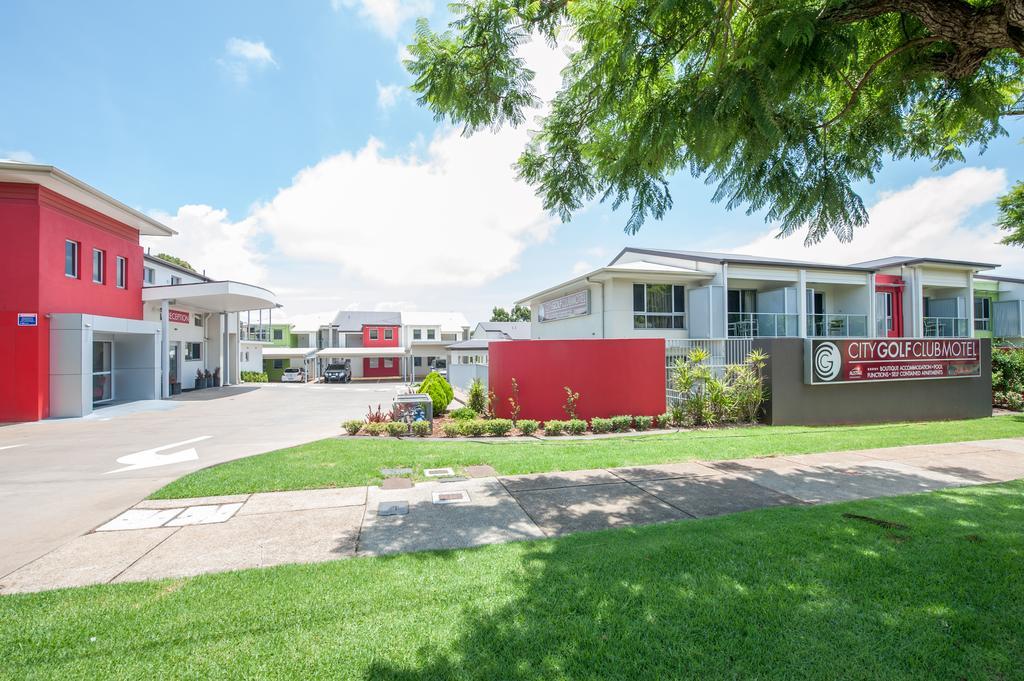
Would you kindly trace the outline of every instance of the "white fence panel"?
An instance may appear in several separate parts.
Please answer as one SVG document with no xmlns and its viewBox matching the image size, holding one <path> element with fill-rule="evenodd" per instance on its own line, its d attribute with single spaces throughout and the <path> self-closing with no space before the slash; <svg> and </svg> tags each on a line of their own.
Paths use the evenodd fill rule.
<svg viewBox="0 0 1024 681">
<path fill-rule="evenodd" d="M 686 358 L 693 349 L 698 348 L 704 349 L 709 355 L 706 363 L 716 375 L 721 375 L 727 366 L 742 364 L 753 347 L 753 338 L 688 339 L 674 339 L 666 340 L 666 384 L 667 398 L 670 403 L 679 397 L 678 393 L 674 388 L 672 378 L 673 369 L 677 361 Z"/>
</svg>

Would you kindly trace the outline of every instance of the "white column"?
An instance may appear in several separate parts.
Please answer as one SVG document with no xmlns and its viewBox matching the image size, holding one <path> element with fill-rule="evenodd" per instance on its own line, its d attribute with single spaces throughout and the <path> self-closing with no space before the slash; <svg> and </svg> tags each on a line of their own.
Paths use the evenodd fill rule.
<svg viewBox="0 0 1024 681">
<path fill-rule="evenodd" d="M 228 324 L 229 316 L 227 312 L 221 312 L 221 344 L 222 350 L 221 385 L 226 386 L 230 384 L 229 349 L 229 341 Z"/>
<path fill-rule="evenodd" d="M 168 398 L 170 394 L 169 375 L 170 370 L 169 353 L 169 301 L 165 299 L 161 303 L 161 358 L 160 362 L 161 370 L 161 385 L 160 394 L 163 399 Z"/>
<path fill-rule="evenodd" d="M 924 315 L 923 286 L 920 269 L 915 267 L 913 270 L 913 295 L 914 299 L 912 308 L 914 312 L 914 321 L 913 330 L 914 336 L 919 338 L 924 336 L 923 327 L 924 329 L 923 319 Z"/>
<path fill-rule="evenodd" d="M 798 335 L 802 338 L 808 337 L 807 328 L 807 312 L 806 305 L 807 301 L 806 296 L 807 291 L 806 286 L 806 271 L 802 269 L 798 271 L 798 279 L 797 292 L 798 298 L 797 302 L 798 324 Z"/>
<path fill-rule="evenodd" d="M 729 310 L 728 311 L 729 288 L 728 263 L 722 263 L 722 282 L 723 290 L 722 324 L 721 326 L 723 338 L 728 338 Z M 712 338 L 714 334 L 714 330 L 712 330 Z"/>
<path fill-rule="evenodd" d="M 875 273 L 873 272 L 867 274 L 868 299 L 866 333 L 868 337 L 873 338 L 877 336 L 877 319 L 876 298 L 876 280 Z"/>
<path fill-rule="evenodd" d="M 967 336 L 972 338 L 975 336 L 974 329 L 974 300 L 973 277 L 973 271 L 967 274 L 967 280 L 968 284 L 967 289 L 966 313 L 967 321 Z"/>
</svg>

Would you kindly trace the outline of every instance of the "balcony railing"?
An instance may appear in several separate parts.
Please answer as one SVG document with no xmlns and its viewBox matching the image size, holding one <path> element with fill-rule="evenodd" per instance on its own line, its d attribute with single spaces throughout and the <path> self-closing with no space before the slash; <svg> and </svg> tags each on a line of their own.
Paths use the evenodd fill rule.
<svg viewBox="0 0 1024 681">
<path fill-rule="evenodd" d="M 808 335 L 816 337 L 864 337 L 868 335 L 867 315 L 855 314 L 809 314 L 807 325 Z"/>
<path fill-rule="evenodd" d="M 242 328 L 241 331 L 241 341 L 260 342 L 271 342 L 271 329 L 248 328 L 250 329 Z"/>
<path fill-rule="evenodd" d="M 786 313 L 728 313 L 728 337 L 794 337 L 799 335 L 798 315 Z"/>
<path fill-rule="evenodd" d="M 966 318 L 954 317 L 924 317 L 923 322 L 923 335 L 926 337 L 968 337 L 968 321 Z"/>
<path fill-rule="evenodd" d="M 986 317 L 976 317 L 974 321 L 974 326 L 975 330 L 984 331 L 988 331 L 991 329 L 991 325 L 990 318 Z"/>
</svg>

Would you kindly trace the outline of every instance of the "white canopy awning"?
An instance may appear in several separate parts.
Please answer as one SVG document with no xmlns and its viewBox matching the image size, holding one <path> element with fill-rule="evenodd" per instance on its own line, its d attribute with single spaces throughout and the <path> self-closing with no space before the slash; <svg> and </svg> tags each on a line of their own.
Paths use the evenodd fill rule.
<svg viewBox="0 0 1024 681">
<path fill-rule="evenodd" d="M 230 281 L 210 282 L 144 287 L 142 291 L 142 301 L 169 301 L 209 312 L 237 312 L 266 309 L 273 309 L 279 307 L 276 297 L 272 292 L 261 287 Z"/>
<path fill-rule="evenodd" d="M 312 358 L 316 352 L 316 348 L 269 347 L 262 348 L 262 356 L 264 359 L 305 358 Z"/>
<path fill-rule="evenodd" d="M 395 347 L 363 347 L 341 348 L 327 348 L 320 350 L 315 354 L 319 357 L 340 358 L 388 357 L 398 357 L 406 355 L 406 350 L 400 346 Z"/>
</svg>

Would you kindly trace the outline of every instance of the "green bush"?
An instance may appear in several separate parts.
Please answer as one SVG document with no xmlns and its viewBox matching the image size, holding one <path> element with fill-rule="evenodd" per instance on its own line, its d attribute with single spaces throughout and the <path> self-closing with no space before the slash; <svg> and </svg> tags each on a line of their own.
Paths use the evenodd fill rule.
<svg viewBox="0 0 1024 681">
<path fill-rule="evenodd" d="M 448 422 L 443 425 L 442 429 L 444 437 L 451 438 L 460 437 L 463 433 L 462 422 Z"/>
<path fill-rule="evenodd" d="M 247 371 L 242 371 L 240 375 L 242 381 L 249 383 L 265 383 L 269 381 L 268 373 L 264 372 Z"/>
<path fill-rule="evenodd" d="M 364 426 L 364 422 L 361 420 L 345 420 L 342 425 L 346 432 L 350 435 L 357 435 Z"/>
<path fill-rule="evenodd" d="M 672 421 L 672 413 L 667 412 L 657 416 L 655 420 L 658 429 L 665 429 L 669 428 Z"/>
<path fill-rule="evenodd" d="M 440 415 L 444 413 L 454 398 L 454 392 L 450 384 L 435 371 L 431 371 L 424 379 L 421 383 L 418 392 L 427 395 L 431 398 L 434 415 Z"/>
<path fill-rule="evenodd" d="M 538 421 L 529 419 L 522 419 L 517 421 L 517 426 L 520 432 L 524 436 L 529 436 L 535 433 L 539 427 Z"/>
<path fill-rule="evenodd" d="M 397 437 L 408 434 L 408 426 L 403 422 L 398 422 L 392 421 L 385 424 L 386 430 L 389 436 Z"/>
<path fill-rule="evenodd" d="M 373 422 L 364 424 L 363 429 L 364 434 L 372 436 L 378 436 L 385 432 L 386 423 L 381 422 Z"/>
<path fill-rule="evenodd" d="M 993 348 L 992 355 L 992 370 L 993 403 L 998 406 L 1019 411 L 1024 401 L 1024 348 Z"/>
<path fill-rule="evenodd" d="M 488 398 L 487 391 L 481 380 L 477 378 L 473 380 L 467 395 L 467 407 L 477 414 L 482 416 L 487 410 L 487 404 Z"/>
<path fill-rule="evenodd" d="M 611 431 L 613 426 L 612 424 L 612 420 L 607 418 L 593 417 L 590 422 L 590 427 L 593 433 L 598 434 L 607 433 Z"/>
<path fill-rule="evenodd" d="M 567 427 L 567 422 L 562 420 L 556 420 L 552 419 L 544 422 L 544 434 L 547 436 L 552 436 L 563 435 Z"/>
<path fill-rule="evenodd" d="M 670 423 L 677 427 L 684 427 L 686 424 L 686 411 L 683 405 L 677 402 L 671 406 L 670 412 L 671 416 Z"/>
<path fill-rule="evenodd" d="M 513 425 L 510 419 L 495 418 L 485 422 L 487 431 L 490 435 L 500 437 L 506 436 L 511 432 Z"/>
<path fill-rule="evenodd" d="M 654 419 L 650 416 L 636 416 L 634 420 L 635 429 L 638 431 L 644 431 L 649 430 L 652 426 Z"/>
<path fill-rule="evenodd" d="M 585 420 L 579 419 L 570 419 L 566 424 L 566 429 L 569 434 L 574 435 L 581 435 L 586 433 L 588 424 Z"/>
<path fill-rule="evenodd" d="M 468 407 L 461 407 L 451 411 L 450 416 L 457 420 L 471 420 L 477 417 L 479 415 L 474 410 Z"/>
<path fill-rule="evenodd" d="M 479 419 L 461 422 L 463 435 L 471 437 L 479 437 L 484 436 L 487 432 L 486 421 Z"/>
<path fill-rule="evenodd" d="M 615 432 L 628 432 L 632 425 L 632 417 L 627 415 L 619 415 L 611 417 L 612 429 Z"/>
<path fill-rule="evenodd" d="M 412 433 L 417 437 L 428 437 L 432 432 L 431 424 L 427 421 L 416 421 L 411 424 Z"/>
</svg>

